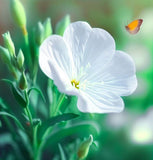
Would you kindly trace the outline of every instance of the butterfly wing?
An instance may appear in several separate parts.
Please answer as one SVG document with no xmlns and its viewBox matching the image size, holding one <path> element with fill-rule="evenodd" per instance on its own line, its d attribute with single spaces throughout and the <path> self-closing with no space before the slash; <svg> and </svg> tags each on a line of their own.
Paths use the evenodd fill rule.
<svg viewBox="0 0 153 160">
<path fill-rule="evenodd" d="M 143 19 L 139 19 L 135 20 L 130 23 L 126 26 L 125 27 L 127 31 L 131 34 L 136 34 L 140 29 L 140 27 L 143 21 Z"/>
</svg>

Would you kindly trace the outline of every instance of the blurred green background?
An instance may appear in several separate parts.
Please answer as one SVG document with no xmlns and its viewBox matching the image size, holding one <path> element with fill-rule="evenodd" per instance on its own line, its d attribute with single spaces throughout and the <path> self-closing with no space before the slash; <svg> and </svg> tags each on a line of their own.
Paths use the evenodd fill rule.
<svg viewBox="0 0 153 160">
<path fill-rule="evenodd" d="M 53 30 L 55 29 L 55 26 L 58 21 L 67 14 L 69 14 L 72 22 L 77 21 L 87 21 L 91 26 L 105 29 L 113 36 L 116 42 L 116 48 L 119 50 L 123 50 L 132 56 L 135 62 L 137 70 L 138 84 L 137 90 L 131 96 L 124 98 L 125 104 L 125 108 L 123 112 L 118 114 L 111 114 L 95 115 L 91 118 L 100 126 L 100 134 L 95 139 L 98 143 L 98 148 L 92 145 L 89 153 L 88 160 L 98 159 L 105 160 L 153 160 L 153 107 L 153 60 L 152 62 L 153 54 L 153 0 L 21 0 L 26 10 L 29 33 L 39 20 L 43 22 L 47 17 L 51 18 Z M 9 30 L 16 46 L 19 50 L 21 43 L 21 38 L 22 38 L 20 30 L 16 27 L 11 18 L 9 10 L 9 4 L 8 0 L 0 0 L 0 35 Z M 130 35 L 125 29 L 125 25 L 138 18 L 143 18 L 143 23 L 139 32 L 135 35 Z M 0 82 L 0 96 L 10 103 L 15 104 L 14 100 L 10 95 L 10 91 L 7 86 Z M 6 67 L 3 63 L 0 66 L 0 79 L 3 78 L 9 77 Z M 67 145 L 66 141 L 62 141 L 63 145 Z M 0 37 L 0 43 L 3 44 L 1 35 Z"/>
</svg>

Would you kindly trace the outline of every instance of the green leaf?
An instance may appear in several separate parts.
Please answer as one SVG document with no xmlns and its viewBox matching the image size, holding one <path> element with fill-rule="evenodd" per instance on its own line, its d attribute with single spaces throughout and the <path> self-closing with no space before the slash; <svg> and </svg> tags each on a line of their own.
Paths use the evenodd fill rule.
<svg viewBox="0 0 153 160">
<path fill-rule="evenodd" d="M 40 94 L 44 102 L 46 102 L 46 100 L 41 90 L 35 87 L 33 87 L 29 89 L 28 92 L 29 97 L 32 90 L 33 90 Z"/>
<path fill-rule="evenodd" d="M 55 29 L 55 33 L 59 35 L 63 36 L 63 34 L 65 30 L 70 23 L 70 17 L 71 16 L 67 15 L 65 17 L 58 22 Z"/>
<path fill-rule="evenodd" d="M 16 100 L 19 104 L 21 106 L 24 108 L 26 108 L 27 105 L 26 102 L 23 97 L 19 92 L 15 86 L 13 82 L 7 79 L 2 79 L 2 81 L 6 82 L 11 85 L 12 92 Z"/>
<path fill-rule="evenodd" d="M 8 106 L 4 103 L 2 98 L 0 96 L 0 106 L 4 109 L 8 109 Z"/>
<path fill-rule="evenodd" d="M 66 155 L 65 157 L 64 151 L 61 145 L 59 143 L 58 145 L 60 151 L 61 159 L 62 160 L 66 160 Z"/>
<path fill-rule="evenodd" d="M 0 146 L 7 145 L 8 144 L 12 144 L 12 140 L 13 142 L 12 137 L 10 133 L 4 133 L 6 134 L 1 134 L 0 142 Z"/>
<path fill-rule="evenodd" d="M 4 133 L 6 134 L 1 134 L 0 139 L 0 146 L 3 146 L 8 144 L 12 146 L 11 149 L 14 149 L 12 150 L 14 154 L 13 155 L 17 158 L 13 158 L 13 160 L 15 159 L 22 160 L 20 159 L 24 160 L 23 154 L 22 156 L 21 153 L 21 149 L 20 151 L 21 147 L 20 149 L 21 145 L 20 147 L 14 139 L 13 136 L 9 133 Z M 10 153 L 7 154 L 10 155 Z"/>
<path fill-rule="evenodd" d="M 0 111 L 0 115 L 7 116 L 13 119 L 17 125 L 19 127 L 24 130 L 23 126 L 22 125 L 18 119 L 13 115 L 9 113 L 2 111 L 1 113 Z"/>
<path fill-rule="evenodd" d="M 0 129 L 2 127 L 2 123 L 0 119 Z"/>
<path fill-rule="evenodd" d="M 23 131 L 22 130 L 18 130 L 18 132 L 22 141 L 24 145 L 27 149 L 31 156 L 32 156 L 33 152 L 32 154 L 32 148 L 30 142 L 30 141 L 27 134 Z"/>
<path fill-rule="evenodd" d="M 46 138 L 44 143 L 46 143 L 44 147 L 44 149 L 48 147 L 51 147 L 49 146 L 55 144 L 59 142 L 63 139 L 70 136 L 71 135 L 75 134 L 85 137 L 89 135 L 90 134 L 94 135 L 94 137 L 98 135 L 99 133 L 99 127 L 96 122 L 90 121 L 86 121 L 88 122 L 79 123 L 81 124 L 76 124 L 70 127 L 65 128 L 54 133 L 50 135 Z"/>
<path fill-rule="evenodd" d="M 47 120 L 42 122 L 41 126 L 40 127 L 39 126 L 38 137 L 41 138 L 49 127 L 54 125 L 63 121 L 67 121 L 78 117 L 80 115 L 77 115 L 72 113 L 68 113 L 66 114 L 60 115 L 50 118 Z"/>
</svg>

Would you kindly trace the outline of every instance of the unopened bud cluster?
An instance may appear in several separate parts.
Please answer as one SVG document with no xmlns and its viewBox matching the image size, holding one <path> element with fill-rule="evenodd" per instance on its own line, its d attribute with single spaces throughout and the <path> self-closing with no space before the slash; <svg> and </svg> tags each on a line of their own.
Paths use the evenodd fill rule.
<svg viewBox="0 0 153 160">
<path fill-rule="evenodd" d="M 40 46 L 44 39 L 46 39 L 50 34 L 51 36 L 52 32 L 51 19 L 49 18 L 47 18 L 44 23 L 38 22 L 38 23 L 34 31 L 34 33 L 35 41 L 38 46 Z"/>
<path fill-rule="evenodd" d="M 9 70 L 13 77 L 17 80 L 19 80 L 19 86 L 22 90 L 23 89 L 27 88 L 27 82 L 24 72 L 24 56 L 22 51 L 20 48 L 18 55 L 16 56 L 14 44 L 11 37 L 9 32 L 7 32 L 3 34 L 4 47 L 0 46 L 0 56 L 2 60 L 7 66 Z"/>
</svg>

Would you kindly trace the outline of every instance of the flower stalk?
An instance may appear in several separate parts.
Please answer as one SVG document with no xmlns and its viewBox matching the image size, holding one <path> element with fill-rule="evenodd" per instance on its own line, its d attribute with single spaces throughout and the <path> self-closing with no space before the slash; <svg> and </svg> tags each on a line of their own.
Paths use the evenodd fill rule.
<svg viewBox="0 0 153 160">
<path fill-rule="evenodd" d="M 65 96 L 65 94 L 60 94 L 60 97 L 58 98 L 58 102 L 54 112 L 53 115 L 54 116 L 56 116 L 58 112 L 59 111 L 62 104 L 64 100 Z"/>
</svg>

